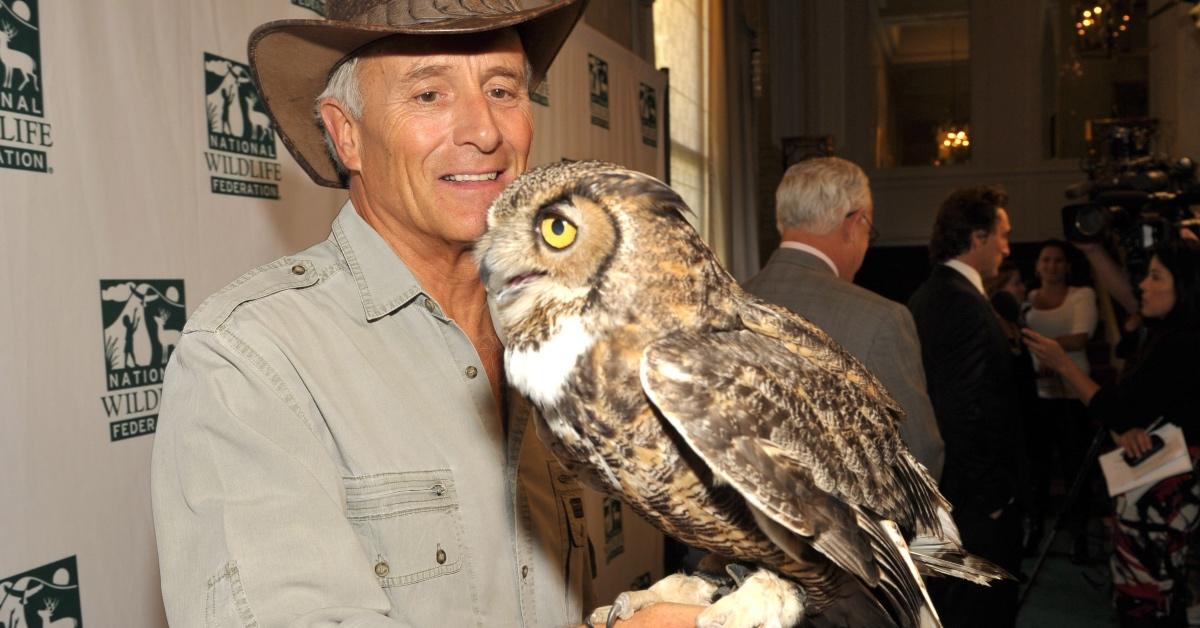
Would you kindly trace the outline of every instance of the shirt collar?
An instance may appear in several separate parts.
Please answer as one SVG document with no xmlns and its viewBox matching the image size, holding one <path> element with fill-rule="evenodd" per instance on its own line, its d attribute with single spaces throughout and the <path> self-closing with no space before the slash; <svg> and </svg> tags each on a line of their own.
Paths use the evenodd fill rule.
<svg viewBox="0 0 1200 628">
<path fill-rule="evenodd" d="M 783 241 L 780 245 L 781 248 L 786 248 L 798 250 L 808 253 L 820 259 L 825 262 L 833 273 L 835 277 L 840 277 L 838 270 L 831 259 L 822 251 L 812 246 L 805 243 L 790 240 L 788 241 Z"/>
<path fill-rule="evenodd" d="M 380 318 L 413 301 L 416 296 L 423 293 L 422 288 L 405 264 L 380 235 L 358 215 L 352 203 L 348 200 L 334 221 L 332 231 L 333 237 L 357 285 L 366 318 L 370 321 Z"/>
<path fill-rule="evenodd" d="M 952 259 L 944 262 L 945 265 L 957 271 L 969 280 L 976 288 L 980 293 L 986 296 L 986 291 L 983 285 L 982 277 L 978 270 L 967 264 L 956 259 Z"/>
</svg>

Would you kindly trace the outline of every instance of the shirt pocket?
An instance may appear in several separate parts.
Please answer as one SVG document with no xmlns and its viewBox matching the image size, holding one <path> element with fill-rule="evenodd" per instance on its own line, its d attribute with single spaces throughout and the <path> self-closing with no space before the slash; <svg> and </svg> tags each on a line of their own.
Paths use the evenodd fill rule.
<svg viewBox="0 0 1200 628">
<path fill-rule="evenodd" d="M 459 504 L 452 473 L 449 469 L 381 474 L 343 478 L 346 495 L 347 518 L 362 540 L 374 565 L 375 574 L 383 588 L 402 587 L 462 571 L 465 559 Z"/>
</svg>

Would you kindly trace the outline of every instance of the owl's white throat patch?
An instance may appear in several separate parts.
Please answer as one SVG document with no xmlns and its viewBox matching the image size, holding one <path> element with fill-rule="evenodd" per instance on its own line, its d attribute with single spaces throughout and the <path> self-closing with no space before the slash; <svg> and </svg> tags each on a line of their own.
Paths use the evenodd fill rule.
<svg viewBox="0 0 1200 628">
<path fill-rule="evenodd" d="M 535 347 L 515 350 L 511 349 L 505 353 L 505 367 L 510 383 L 537 404 L 546 407 L 556 404 L 563 392 L 566 381 L 574 368 L 579 357 L 589 350 L 595 340 L 585 328 L 580 316 L 569 316 L 558 321 L 548 338 Z"/>
</svg>

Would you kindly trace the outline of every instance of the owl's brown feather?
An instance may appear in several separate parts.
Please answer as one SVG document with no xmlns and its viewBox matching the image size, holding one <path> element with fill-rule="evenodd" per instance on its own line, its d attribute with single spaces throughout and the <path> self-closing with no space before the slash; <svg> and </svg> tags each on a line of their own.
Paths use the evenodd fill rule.
<svg viewBox="0 0 1200 628">
<path fill-rule="evenodd" d="M 745 294 L 684 218 L 690 211 L 670 188 L 645 175 L 593 161 L 541 167 L 520 178 L 495 201 L 489 213 L 489 228 L 476 249 L 482 272 L 507 333 L 506 364 L 511 383 L 534 402 L 542 418 L 539 433 L 566 465 L 582 470 L 599 489 L 619 498 L 665 533 L 696 547 L 775 570 L 805 587 L 807 612 L 849 622 L 874 590 L 900 625 L 913 626 L 923 622 L 921 582 L 883 523 L 894 520 L 907 536 L 929 535 L 954 565 L 964 565 L 944 498 L 900 440 L 897 424 L 904 414 L 874 375 L 808 320 Z M 922 569 L 977 576 L 980 582 L 998 576 L 978 562 L 958 571 L 921 564 Z M 545 229 L 551 222 L 558 233 L 574 234 L 566 243 L 548 240 Z M 881 609 L 870 622 L 889 622 Z"/>
</svg>

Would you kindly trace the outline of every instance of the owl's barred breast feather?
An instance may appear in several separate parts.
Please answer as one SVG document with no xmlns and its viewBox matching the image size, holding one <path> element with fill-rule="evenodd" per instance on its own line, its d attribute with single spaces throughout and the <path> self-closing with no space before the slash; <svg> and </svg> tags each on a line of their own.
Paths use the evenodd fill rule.
<svg viewBox="0 0 1200 628">
<path fill-rule="evenodd" d="M 651 177 L 600 162 L 574 162 L 535 168 L 509 186 L 493 204 L 476 255 L 506 335 L 506 367 L 510 384 L 535 405 L 539 434 L 568 467 L 580 470 L 594 487 L 617 497 L 665 533 L 691 545 L 773 570 L 804 587 L 806 611 L 835 621 L 908 626 L 938 625 L 915 570 L 969 578 L 981 584 L 1004 575 L 999 569 L 962 552 L 946 500 L 900 440 L 897 424 L 904 414 L 875 377 L 827 335 L 804 318 L 743 293 L 684 217 L 691 211 L 670 188 Z"/>
</svg>

